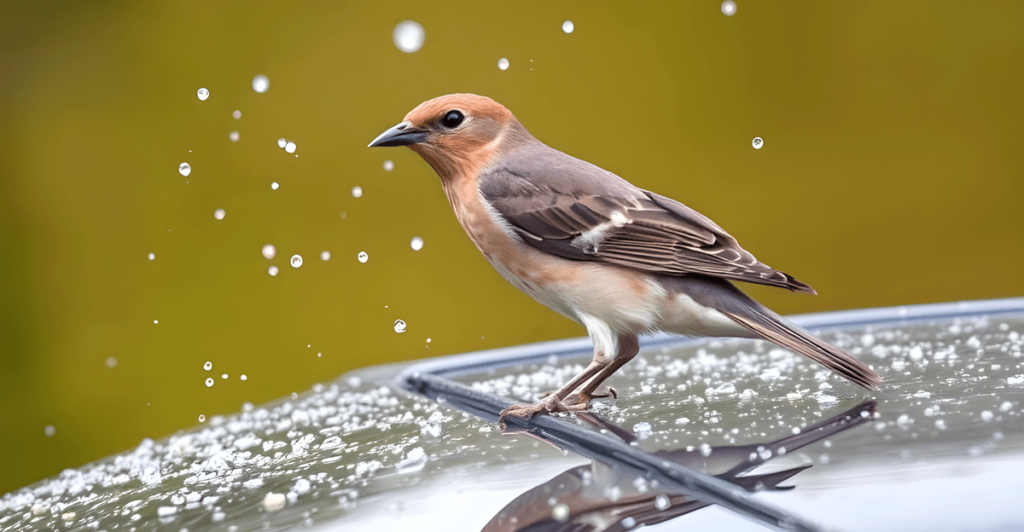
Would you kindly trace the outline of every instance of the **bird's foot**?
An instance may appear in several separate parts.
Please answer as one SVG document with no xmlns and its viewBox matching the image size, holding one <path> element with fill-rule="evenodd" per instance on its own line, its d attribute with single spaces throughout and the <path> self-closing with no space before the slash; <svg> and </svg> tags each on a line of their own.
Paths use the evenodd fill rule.
<svg viewBox="0 0 1024 532">
<path fill-rule="evenodd" d="M 592 399 L 606 398 L 617 398 L 617 393 L 615 389 L 610 387 L 602 387 L 588 394 L 586 394 L 575 392 L 566 397 L 564 404 L 579 406 L 582 405 L 585 409 L 589 404 Z"/>
<path fill-rule="evenodd" d="M 587 409 L 587 403 L 581 404 L 567 403 L 560 400 L 554 395 L 549 395 L 534 405 L 520 404 L 513 405 L 501 411 L 499 415 L 499 428 L 504 431 L 507 429 L 505 418 L 510 416 L 519 418 L 528 419 L 542 413 L 569 412 L 578 412 Z"/>
</svg>

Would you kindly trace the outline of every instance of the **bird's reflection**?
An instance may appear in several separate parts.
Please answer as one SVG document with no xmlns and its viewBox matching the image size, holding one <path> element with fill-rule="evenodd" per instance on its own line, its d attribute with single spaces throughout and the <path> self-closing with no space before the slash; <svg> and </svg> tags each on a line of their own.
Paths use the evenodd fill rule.
<svg viewBox="0 0 1024 532">
<path fill-rule="evenodd" d="M 709 505 L 686 495 L 667 492 L 645 483 L 633 475 L 594 461 L 589 465 L 572 468 L 522 494 L 508 504 L 484 527 L 483 532 L 619 532 L 656 524 L 676 518 Z M 653 454 L 688 467 L 707 472 L 749 491 L 793 489 L 779 484 L 811 466 L 810 464 L 764 474 L 745 474 L 771 459 L 832 436 L 871 420 L 876 412 L 876 402 L 868 401 L 829 419 L 802 429 L 800 433 L 766 443 L 735 446 L 723 446 L 691 450 L 659 451 Z M 578 418 L 628 442 L 637 439 L 633 434 L 590 413 L 580 413 Z"/>
</svg>

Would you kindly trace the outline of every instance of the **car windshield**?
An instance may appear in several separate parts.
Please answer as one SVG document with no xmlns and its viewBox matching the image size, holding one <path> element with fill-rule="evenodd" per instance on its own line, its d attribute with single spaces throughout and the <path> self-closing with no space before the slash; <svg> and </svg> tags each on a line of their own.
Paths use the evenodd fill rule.
<svg viewBox="0 0 1024 532">
<path fill-rule="evenodd" d="M 428 366 L 382 366 L 354 372 L 298 396 L 213 419 L 204 424 L 5 495 L 0 501 L 0 531 L 61 527 L 110 530 L 281 530 L 302 527 L 354 530 L 415 526 L 417 530 L 623 530 L 658 524 L 665 529 L 759 530 L 774 516 L 786 516 L 794 528 L 860 530 L 929 529 L 993 529 L 1021 523 L 1017 501 L 1024 454 L 1024 313 L 1014 312 L 836 326 L 820 330 L 821 337 L 867 362 L 885 379 L 881 392 L 867 393 L 797 355 L 761 341 L 657 338 L 610 380 L 618 396 L 596 401 L 588 414 L 549 416 L 539 425 L 513 426 L 503 435 L 487 412 L 486 401 L 533 401 L 580 370 L 589 358 L 576 341 L 532 349 L 519 365 L 465 364 L 436 378 L 455 392 L 439 395 L 429 390 Z M 694 489 L 736 499 L 708 508 L 709 500 L 678 489 L 645 464 L 671 472 L 683 467 L 694 472 Z M 421 396 L 396 385 L 398 378 L 422 383 Z M 903 493 L 917 492 L 912 508 L 898 504 Z"/>
</svg>

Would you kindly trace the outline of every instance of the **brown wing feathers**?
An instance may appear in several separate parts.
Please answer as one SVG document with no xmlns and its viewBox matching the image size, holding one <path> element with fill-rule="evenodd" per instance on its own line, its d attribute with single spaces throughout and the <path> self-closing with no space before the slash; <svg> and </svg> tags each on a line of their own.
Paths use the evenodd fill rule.
<svg viewBox="0 0 1024 532">
<path fill-rule="evenodd" d="M 758 261 L 714 222 L 684 205 L 669 198 L 638 189 L 615 175 L 546 147 L 539 147 L 526 157 L 513 154 L 508 157 L 511 161 L 480 176 L 480 189 L 484 196 L 530 245 L 567 259 L 597 261 L 669 276 L 698 274 L 785 288 L 795 291 L 815 293 L 809 286 Z M 514 174 L 508 167 L 516 168 Z"/>
</svg>

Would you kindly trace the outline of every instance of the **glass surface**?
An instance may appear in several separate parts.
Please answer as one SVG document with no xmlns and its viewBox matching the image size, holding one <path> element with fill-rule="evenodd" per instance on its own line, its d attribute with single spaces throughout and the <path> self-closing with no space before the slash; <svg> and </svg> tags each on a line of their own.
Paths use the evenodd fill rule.
<svg viewBox="0 0 1024 532">
<path fill-rule="evenodd" d="M 836 330 L 821 336 L 870 363 L 884 379 L 880 393 L 866 393 L 792 353 L 752 340 L 702 341 L 645 350 L 611 379 L 619 398 L 595 402 L 592 416 L 568 418 L 595 429 L 594 437 L 636 438 L 636 445 L 713 474 L 744 470 L 743 459 L 769 462 L 750 474 L 767 475 L 750 485 L 750 477 L 734 476 L 734 481 L 771 504 L 822 525 L 845 530 L 1008 529 L 1024 525 L 1018 502 L 1024 465 L 1024 316 L 998 316 Z M 321 529 L 412 526 L 417 530 L 510 530 L 541 519 L 558 526 L 639 496 L 643 510 L 617 511 L 607 530 L 618 530 L 679 513 L 653 529 L 758 530 L 760 525 L 716 508 L 695 511 L 694 502 L 669 494 L 660 499 L 658 489 L 524 435 L 502 435 L 493 424 L 396 389 L 392 382 L 402 365 L 361 370 L 300 395 L 225 417 L 218 416 L 187 430 L 0 497 L 0 531 L 80 527 L 84 530 L 280 530 L 301 525 Z M 547 363 L 492 370 L 459 378 L 478 389 L 531 401 L 575 374 L 586 360 L 552 360 Z M 850 413 L 854 421 L 824 439 L 793 448 L 810 426 Z M 791 445 L 781 457 L 777 446 Z"/>
</svg>

